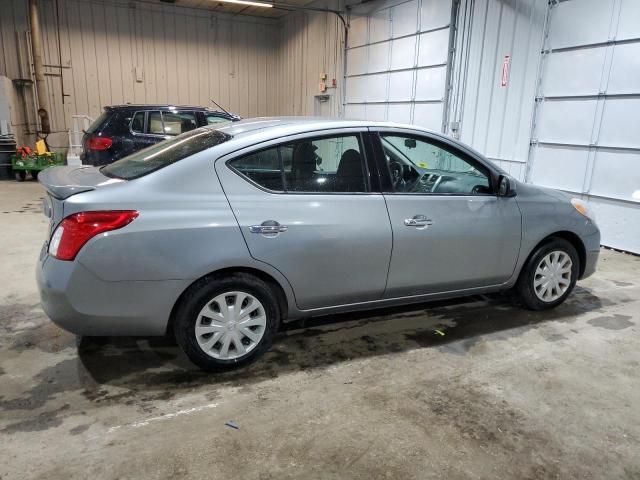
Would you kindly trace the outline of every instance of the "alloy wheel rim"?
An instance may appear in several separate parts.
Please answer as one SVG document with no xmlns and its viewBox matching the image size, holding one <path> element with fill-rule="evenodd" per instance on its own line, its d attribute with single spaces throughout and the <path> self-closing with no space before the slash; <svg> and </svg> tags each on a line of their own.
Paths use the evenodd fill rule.
<svg viewBox="0 0 640 480">
<path fill-rule="evenodd" d="M 572 261 L 569 255 L 562 251 L 552 251 L 542 258 L 536 269 L 533 282 L 536 296 L 542 301 L 547 303 L 555 301 L 562 297 L 568 289 L 571 283 Z"/>
<path fill-rule="evenodd" d="M 255 348 L 263 337 L 266 329 L 266 313 L 264 307 L 258 299 L 249 293 L 237 291 L 223 293 L 215 297 L 205 304 L 197 317 L 195 327 L 195 333 L 198 344 L 204 353 L 218 360 L 234 360 L 244 357 Z"/>
</svg>

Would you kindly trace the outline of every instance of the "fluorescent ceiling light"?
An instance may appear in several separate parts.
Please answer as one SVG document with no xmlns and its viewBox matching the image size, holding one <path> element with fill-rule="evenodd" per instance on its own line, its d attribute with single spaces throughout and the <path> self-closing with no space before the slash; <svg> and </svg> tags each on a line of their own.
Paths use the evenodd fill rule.
<svg viewBox="0 0 640 480">
<path fill-rule="evenodd" d="M 230 3 L 244 5 L 260 7 L 272 8 L 273 4 L 269 3 L 261 2 L 246 0 L 216 0 L 214 1 L 225 3 Z"/>
</svg>

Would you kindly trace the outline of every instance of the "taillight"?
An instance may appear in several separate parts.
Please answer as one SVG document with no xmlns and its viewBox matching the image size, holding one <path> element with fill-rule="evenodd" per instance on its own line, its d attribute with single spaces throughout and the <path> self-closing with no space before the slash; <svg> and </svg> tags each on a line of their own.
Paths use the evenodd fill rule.
<svg viewBox="0 0 640 480">
<path fill-rule="evenodd" d="M 49 246 L 49 253 L 54 257 L 60 260 L 73 260 L 83 245 L 96 235 L 106 232 L 122 228 L 131 222 L 138 216 L 138 211 L 92 211 L 76 213 L 65 218 L 53 233 Z"/>
<path fill-rule="evenodd" d="M 87 150 L 96 150 L 101 151 L 109 149 L 112 146 L 113 142 L 112 138 L 93 135 L 88 138 L 86 145 Z"/>
</svg>

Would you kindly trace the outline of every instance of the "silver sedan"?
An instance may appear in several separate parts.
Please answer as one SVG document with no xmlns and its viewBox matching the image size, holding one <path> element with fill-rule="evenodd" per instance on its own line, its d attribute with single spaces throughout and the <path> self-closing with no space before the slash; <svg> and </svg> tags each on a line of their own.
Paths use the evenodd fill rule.
<svg viewBox="0 0 640 480">
<path fill-rule="evenodd" d="M 222 127 L 197 129 L 134 154 L 105 167 L 57 167 L 46 170 L 38 177 L 48 192 L 43 209 L 50 220 L 50 231 L 40 254 L 37 275 L 43 308 L 52 320 L 66 330 L 82 335 L 163 335 L 171 331 L 192 361 L 205 370 L 218 370 L 246 364 L 268 349 L 281 323 L 303 317 L 508 290 L 517 292 L 524 306 L 537 310 L 555 307 L 566 299 L 579 279 L 593 274 L 598 257 L 600 234 L 587 203 L 563 193 L 518 182 L 474 150 L 447 137 L 412 126 L 384 123 L 306 118 L 258 118 Z"/>
</svg>

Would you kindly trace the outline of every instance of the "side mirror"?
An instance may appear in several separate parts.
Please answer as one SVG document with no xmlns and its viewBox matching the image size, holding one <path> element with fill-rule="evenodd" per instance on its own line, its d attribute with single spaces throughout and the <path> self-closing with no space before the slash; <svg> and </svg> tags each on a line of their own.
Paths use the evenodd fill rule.
<svg viewBox="0 0 640 480">
<path fill-rule="evenodd" d="M 517 193 L 515 186 L 515 182 L 509 177 L 505 175 L 500 175 L 498 181 L 498 190 L 497 195 L 501 197 L 515 197 Z"/>
</svg>

